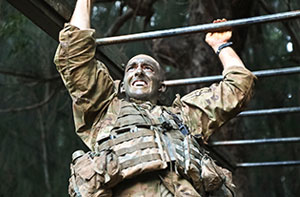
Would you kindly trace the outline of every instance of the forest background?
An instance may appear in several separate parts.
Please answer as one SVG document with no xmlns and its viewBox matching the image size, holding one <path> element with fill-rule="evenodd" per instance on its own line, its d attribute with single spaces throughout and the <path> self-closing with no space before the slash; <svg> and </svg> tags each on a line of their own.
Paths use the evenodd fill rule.
<svg viewBox="0 0 300 197">
<path fill-rule="evenodd" d="M 67 189 L 71 156 L 72 152 L 78 149 L 88 150 L 75 134 L 72 116 L 71 100 L 60 79 L 53 63 L 54 54 L 58 43 L 35 25 L 6 1 L 0 0 L 0 131 L 0 196 L 47 196 L 67 196 Z M 109 0 L 96 0 L 92 16 L 93 27 L 97 30 L 97 37 L 171 28 L 209 23 L 218 18 L 236 19 L 300 9 L 300 2 L 296 0 L 235 0 L 211 1 L 199 0 L 125 0 L 121 1 Z M 300 18 L 291 20 L 233 29 L 233 46 L 251 71 L 300 66 Z M 116 45 L 120 54 L 128 59 L 137 53 L 146 53 L 158 59 L 164 67 L 168 79 L 173 79 L 217 75 L 221 73 L 222 67 L 217 57 L 204 41 L 204 33 Z M 297 197 L 300 193 L 300 166 L 276 167 L 238 168 L 233 173 L 239 196 Z M 286 137 L 299 137 L 299 113 L 289 114 L 236 118 L 227 123 L 217 134 L 212 137 L 211 141 L 224 140 L 251 139 Z M 257 81 L 253 98 L 247 109 L 264 109 L 300 106 L 300 97 L 299 74 L 260 79 Z M 300 148 L 299 143 L 286 144 L 222 147 L 214 149 L 232 163 L 294 160 L 300 160 L 299 152 Z M 195 89 L 209 84 L 169 88 L 163 103 L 170 104 L 177 92 L 182 95 Z M 65 1 L 74 9 L 74 0 Z"/>
</svg>

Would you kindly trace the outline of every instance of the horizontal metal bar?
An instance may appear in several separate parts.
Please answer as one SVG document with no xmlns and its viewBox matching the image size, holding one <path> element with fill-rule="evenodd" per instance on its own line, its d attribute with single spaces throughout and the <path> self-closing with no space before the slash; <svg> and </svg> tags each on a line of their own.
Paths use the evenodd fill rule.
<svg viewBox="0 0 300 197">
<path fill-rule="evenodd" d="M 298 17 L 300 16 L 300 11 L 296 10 L 292 11 L 274 14 L 253 17 L 242 19 L 231 20 L 226 22 L 205 24 L 193 26 L 186 27 L 155 31 L 140 33 L 125 35 L 96 39 L 96 43 L 99 45 L 105 45 L 121 43 L 135 41 L 151 39 L 181 35 L 202 32 L 213 31 L 217 31 L 235 27 L 248 25 L 261 23 L 268 22 L 272 22 L 287 19 Z"/>
<path fill-rule="evenodd" d="M 202 77 L 190 78 L 173 80 L 168 80 L 164 81 L 164 84 L 167 86 L 172 86 L 187 85 L 198 84 L 202 83 L 215 82 L 219 81 L 223 79 L 223 77 L 222 75 L 219 75 L 215 76 Z M 273 69 L 257 71 L 251 72 L 255 75 L 260 78 L 265 77 L 278 76 L 292 74 L 296 74 L 300 73 L 300 67 L 291 67 L 287 68 Z"/>
<path fill-rule="evenodd" d="M 224 141 L 217 141 L 209 143 L 209 146 L 214 146 L 212 147 L 219 146 L 226 146 L 243 145 L 248 145 L 265 144 L 270 144 L 281 143 L 285 143 L 300 142 L 300 137 L 289 137 L 285 138 L 278 138 L 260 139 L 240 140 Z"/>
<path fill-rule="evenodd" d="M 223 77 L 222 75 L 218 75 L 216 76 L 199 77 L 191 78 L 182 79 L 172 80 L 167 80 L 162 83 L 167 86 L 173 86 L 188 85 L 199 84 L 203 83 L 214 82 L 220 81 L 224 78 Z"/>
<path fill-rule="evenodd" d="M 298 160 L 294 161 L 285 161 L 269 162 L 259 162 L 243 163 L 238 163 L 234 166 L 237 168 L 241 168 L 258 167 L 263 167 L 280 166 L 285 166 L 300 165 L 300 161 Z"/>
<path fill-rule="evenodd" d="M 271 69 L 259 71 L 255 71 L 252 73 L 258 77 L 270 77 L 274 76 L 283 75 L 293 74 L 300 73 L 300 67 L 290 67 L 286 68 L 272 69 Z"/>
<path fill-rule="evenodd" d="M 300 107 L 288 107 L 286 108 L 278 108 L 270 109 L 252 110 L 244 111 L 238 114 L 237 117 L 255 116 L 266 115 L 274 115 L 278 114 L 293 113 L 299 113 L 300 111 Z"/>
</svg>

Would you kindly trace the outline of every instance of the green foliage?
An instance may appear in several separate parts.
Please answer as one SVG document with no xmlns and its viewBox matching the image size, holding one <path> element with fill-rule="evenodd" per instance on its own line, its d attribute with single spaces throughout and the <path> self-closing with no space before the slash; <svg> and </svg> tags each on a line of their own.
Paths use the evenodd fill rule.
<svg viewBox="0 0 300 197">
<path fill-rule="evenodd" d="M 248 38 L 246 42 L 247 48 L 244 49 L 243 58 L 251 70 L 260 70 L 299 66 L 300 62 L 296 57 L 300 55 L 298 50 L 294 49 L 299 44 L 290 33 L 289 28 L 292 28 L 295 32 L 299 32 L 299 26 L 295 25 L 296 20 L 292 20 L 289 24 L 281 22 L 253 26 L 249 29 Z M 300 103 L 299 75 L 292 75 L 290 76 L 278 76 L 270 78 L 260 79 L 257 82 L 255 94 L 249 109 L 262 109 L 286 107 L 297 107 Z M 292 137 L 299 136 L 299 126 L 298 122 L 300 117 L 298 113 L 293 114 L 262 116 L 247 118 L 243 119 L 241 123 L 243 126 L 243 137 L 246 139 L 269 138 Z M 268 196 L 297 196 L 299 185 L 294 177 L 299 175 L 299 167 L 273 167 L 269 168 L 253 169 L 248 170 L 251 182 L 255 182 L 255 191 L 262 194 L 268 189 Z M 248 154 L 245 158 L 247 162 L 299 160 L 299 144 L 283 144 L 279 145 L 263 145 L 252 147 L 245 147 L 244 152 Z M 288 11 L 287 1 L 273 1 L 268 3 L 269 7 L 268 8 L 274 12 Z M 293 44 L 293 51 L 288 51 L 287 47 L 288 43 Z M 291 4 L 294 9 L 299 8 L 300 4 L 295 5 L 295 1 Z M 259 15 L 266 14 L 265 10 L 261 10 Z M 251 191 L 250 196 L 255 194 Z"/>
<path fill-rule="evenodd" d="M 1 177 L 0 196 L 48 196 L 52 194 L 55 196 L 66 196 L 69 172 L 69 165 L 71 153 L 76 149 L 87 149 L 73 132 L 74 130 L 71 108 L 71 101 L 58 76 L 55 80 L 46 80 L 57 75 L 58 75 L 52 62 L 57 43 L 43 32 L 24 16 L 4 1 L 1 5 L 0 10 L 1 15 L 0 28 L 0 84 L 1 92 L 0 115 L 1 119 L 0 128 L 0 161 Z M 47 173 L 50 178 L 45 178 Z"/>
</svg>

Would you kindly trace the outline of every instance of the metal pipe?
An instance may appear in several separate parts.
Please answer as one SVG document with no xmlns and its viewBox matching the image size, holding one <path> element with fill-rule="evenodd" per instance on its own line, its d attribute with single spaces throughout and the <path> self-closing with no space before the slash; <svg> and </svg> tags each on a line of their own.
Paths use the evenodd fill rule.
<svg viewBox="0 0 300 197">
<path fill-rule="evenodd" d="M 285 161 L 269 162 L 259 162 L 243 163 L 238 163 L 234 166 L 237 168 L 241 168 L 256 167 L 263 167 L 280 166 L 285 166 L 300 165 L 300 160 L 295 160 L 297 161 Z"/>
<path fill-rule="evenodd" d="M 270 109 L 254 110 L 250 110 L 242 112 L 237 115 L 237 117 L 255 116 L 264 115 L 272 115 L 276 114 L 293 113 L 299 113 L 300 111 L 300 107 L 289 107 L 285 108 L 278 108 Z"/>
<path fill-rule="evenodd" d="M 287 19 L 298 17 L 300 16 L 300 10 L 296 10 L 292 11 L 274 14 L 253 17 L 242 19 L 231 20 L 226 22 L 205 24 L 193 26 L 186 27 L 155 31 L 140 33 L 125 35 L 110 37 L 96 39 L 96 43 L 99 45 L 105 45 L 121 43 L 135 41 L 151 39 L 181 35 L 202 32 L 214 31 L 218 31 L 234 27 L 268 22 L 272 22 Z"/>
<path fill-rule="evenodd" d="M 168 80 L 164 81 L 164 84 L 167 86 L 171 86 L 188 85 L 206 83 L 211 82 L 215 82 L 219 81 L 223 79 L 223 77 L 222 75 L 218 75 L 216 76 L 198 77 L 194 78 L 190 78 L 173 80 Z M 295 74 L 300 73 L 300 67 L 288 67 L 290 68 L 271 69 L 267 70 L 257 71 L 251 72 L 258 77 L 265 77 L 278 76 L 282 75 Z"/>
<path fill-rule="evenodd" d="M 214 146 L 212 147 L 219 146 L 228 146 L 241 145 L 245 145 L 262 144 L 270 144 L 281 143 L 285 143 L 300 142 L 300 137 L 289 137 L 285 138 L 278 138 L 260 139 L 242 140 L 223 141 L 217 141 L 209 143 L 209 146 Z"/>
<path fill-rule="evenodd" d="M 290 67 L 286 68 L 272 69 L 259 71 L 255 71 L 252 73 L 258 77 L 270 77 L 280 75 L 284 75 L 300 73 L 300 67 Z"/>
</svg>

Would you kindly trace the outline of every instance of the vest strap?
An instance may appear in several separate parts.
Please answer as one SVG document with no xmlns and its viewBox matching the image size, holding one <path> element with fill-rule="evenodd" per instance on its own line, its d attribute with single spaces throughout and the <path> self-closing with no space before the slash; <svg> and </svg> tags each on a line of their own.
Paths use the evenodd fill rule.
<svg viewBox="0 0 300 197">
<path fill-rule="evenodd" d="M 116 154 L 120 156 L 131 153 L 135 152 L 135 151 L 144 149 L 149 148 L 156 148 L 158 147 L 156 143 L 152 142 L 142 142 L 144 143 L 140 143 L 130 147 L 123 148 L 119 150 L 116 151 Z"/>
<path fill-rule="evenodd" d="M 156 160 L 161 160 L 161 158 L 160 154 L 147 154 L 149 155 L 139 156 L 141 157 L 131 159 L 124 162 L 120 163 L 121 167 L 121 169 L 124 169 L 135 166 L 142 163 L 151 161 Z"/>
<path fill-rule="evenodd" d="M 98 150 L 98 152 L 102 152 L 101 151 L 110 149 L 113 145 L 116 145 L 121 143 L 127 141 L 144 136 L 153 136 L 155 135 L 154 132 L 148 129 L 139 128 L 137 132 L 127 132 L 118 136 L 117 138 L 108 140 L 109 141 L 105 141 L 99 145 Z"/>
</svg>

